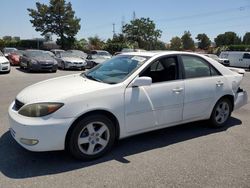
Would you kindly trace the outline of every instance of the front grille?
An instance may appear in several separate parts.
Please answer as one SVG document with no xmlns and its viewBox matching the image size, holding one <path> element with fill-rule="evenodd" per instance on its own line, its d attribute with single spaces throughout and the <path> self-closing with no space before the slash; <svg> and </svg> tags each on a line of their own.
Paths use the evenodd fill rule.
<svg viewBox="0 0 250 188">
<path fill-rule="evenodd" d="M 10 63 L 8 62 L 5 62 L 1 64 L 5 65 L 8 65 Z"/>
<path fill-rule="evenodd" d="M 16 99 L 15 101 L 14 108 L 17 112 L 23 105 L 24 107 L 24 103 L 23 103 Z"/>
</svg>

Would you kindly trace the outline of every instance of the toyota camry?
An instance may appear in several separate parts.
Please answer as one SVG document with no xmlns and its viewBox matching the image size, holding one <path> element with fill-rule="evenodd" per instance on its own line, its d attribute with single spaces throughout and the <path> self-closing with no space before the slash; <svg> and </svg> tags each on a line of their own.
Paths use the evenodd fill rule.
<svg viewBox="0 0 250 188">
<path fill-rule="evenodd" d="M 245 72 L 241 69 L 230 69 L 212 59 L 202 55 L 185 52 L 175 52 L 136 52 L 126 53 L 116 56 L 84 73 L 65 76 L 52 79 L 35 84 L 26 88 L 19 93 L 9 108 L 10 131 L 14 139 L 22 146 L 28 150 L 37 151 L 67 150 L 77 159 L 90 160 L 101 156 L 108 152 L 117 140 L 137 134 L 199 120 L 208 120 L 210 125 L 214 127 L 220 127 L 225 126 L 233 110 L 237 109 L 246 104 L 248 99 L 247 93 L 239 87 Z"/>
</svg>

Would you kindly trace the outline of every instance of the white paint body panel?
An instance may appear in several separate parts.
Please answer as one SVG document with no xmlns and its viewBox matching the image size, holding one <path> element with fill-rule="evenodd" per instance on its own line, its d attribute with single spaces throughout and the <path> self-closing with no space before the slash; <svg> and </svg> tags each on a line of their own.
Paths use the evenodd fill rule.
<svg viewBox="0 0 250 188">
<path fill-rule="evenodd" d="M 120 139 L 137 134 L 179 124 L 204 119 L 208 119 L 215 104 L 219 98 L 226 94 L 234 96 L 238 108 L 246 103 L 247 95 L 238 96 L 237 91 L 238 87 L 243 76 L 230 70 L 219 63 L 201 55 L 183 52 L 135 52 L 128 54 L 133 55 L 147 56 L 151 58 L 146 62 L 125 80 L 121 83 L 112 85 L 98 82 L 87 79 L 78 74 L 61 77 L 41 82 L 28 87 L 19 93 L 16 98 L 27 105 L 28 104 L 43 102 L 61 102 L 65 105 L 57 111 L 45 117 L 37 118 L 24 117 L 13 110 L 13 102 L 9 108 L 10 127 L 14 130 L 17 142 L 27 149 L 34 151 L 43 151 L 60 150 L 64 149 L 65 139 L 67 133 L 71 125 L 77 118 L 86 113 L 97 110 L 104 110 L 113 114 L 116 118 L 119 124 L 120 133 L 119 136 Z M 203 58 L 208 61 L 221 72 L 222 76 L 208 78 L 180 80 L 166 82 L 156 83 L 149 86 L 132 87 L 131 84 L 141 71 L 157 58 L 168 55 L 175 55 L 178 54 L 192 54 Z M 20 143 L 19 139 L 23 137 L 30 139 L 38 139 L 39 143 L 34 146 L 27 146 Z M 217 81 L 222 81 L 223 85 L 219 87 L 216 86 Z"/>
</svg>

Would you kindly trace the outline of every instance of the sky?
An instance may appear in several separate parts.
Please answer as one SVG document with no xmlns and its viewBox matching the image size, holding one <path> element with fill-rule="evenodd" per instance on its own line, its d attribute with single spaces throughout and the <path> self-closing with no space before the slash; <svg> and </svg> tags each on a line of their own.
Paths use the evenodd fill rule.
<svg viewBox="0 0 250 188">
<path fill-rule="evenodd" d="M 219 34 L 229 31 L 234 31 L 242 38 L 246 32 L 250 32 L 250 0 L 164 0 L 127 0 L 123 1 L 117 0 L 71 0 L 72 6 L 76 16 L 81 19 L 81 28 L 76 37 L 77 39 L 86 38 L 97 35 L 102 39 L 105 40 L 113 36 L 113 22 L 115 25 L 115 32 L 120 34 L 122 23 L 129 23 L 133 16 L 134 11 L 137 18 L 144 17 L 148 17 L 154 21 L 157 29 L 162 30 L 161 40 L 165 42 L 170 42 L 171 38 L 177 36 L 181 37 L 185 31 L 189 30 L 194 38 L 200 33 L 206 33 L 212 41 Z M 36 32 L 29 20 L 30 20 L 28 13 L 27 8 L 35 8 L 35 3 L 38 2 L 48 4 L 49 0 L 1 0 L 0 5 L 1 10 L 0 13 L 0 39 L 4 36 L 19 36 L 23 39 L 28 39 L 41 37 L 40 33 Z"/>
</svg>

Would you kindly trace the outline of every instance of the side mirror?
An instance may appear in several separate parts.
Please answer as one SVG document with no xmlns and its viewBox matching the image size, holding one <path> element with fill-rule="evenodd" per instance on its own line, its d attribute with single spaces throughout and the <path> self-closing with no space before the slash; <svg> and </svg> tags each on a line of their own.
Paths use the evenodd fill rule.
<svg viewBox="0 0 250 188">
<path fill-rule="evenodd" d="M 132 83 L 132 87 L 147 86 L 151 85 L 152 83 L 152 78 L 150 77 L 137 77 Z"/>
</svg>

